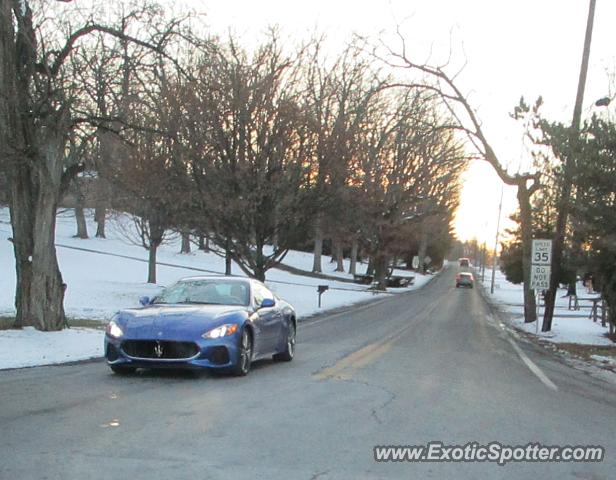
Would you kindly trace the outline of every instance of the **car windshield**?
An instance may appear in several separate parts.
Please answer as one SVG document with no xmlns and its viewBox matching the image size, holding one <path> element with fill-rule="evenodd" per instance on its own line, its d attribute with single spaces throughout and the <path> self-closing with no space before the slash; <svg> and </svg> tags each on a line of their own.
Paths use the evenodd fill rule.
<svg viewBox="0 0 616 480">
<path fill-rule="evenodd" d="M 198 280 L 187 280 L 179 282 L 169 287 L 153 300 L 153 304 L 201 304 L 224 305 L 234 305 L 249 306 L 249 286 L 247 282 L 226 280 L 222 279 L 200 279 Z"/>
</svg>

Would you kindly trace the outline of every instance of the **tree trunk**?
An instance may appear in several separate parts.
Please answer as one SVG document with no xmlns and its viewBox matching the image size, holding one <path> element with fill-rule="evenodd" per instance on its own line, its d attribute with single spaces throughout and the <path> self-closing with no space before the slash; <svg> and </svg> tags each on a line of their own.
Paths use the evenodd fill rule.
<svg viewBox="0 0 616 480">
<path fill-rule="evenodd" d="M 80 200 L 78 205 L 74 208 L 77 227 L 77 232 L 75 236 L 77 238 L 84 239 L 88 239 L 87 225 L 83 206 Z"/>
<path fill-rule="evenodd" d="M 95 210 L 95 222 L 97 223 L 96 238 L 106 238 L 105 225 L 106 227 L 106 208 L 102 202 L 96 205 Z"/>
<path fill-rule="evenodd" d="M 162 243 L 164 238 L 165 230 L 163 226 L 156 217 L 147 219 L 149 232 L 148 237 L 149 242 L 148 249 L 149 254 L 148 263 L 148 283 L 157 283 L 157 249 Z"/>
<path fill-rule="evenodd" d="M 203 235 L 199 235 L 199 247 L 198 245 L 199 250 L 206 251 L 204 252 L 209 252 L 209 239 L 207 236 Z"/>
<path fill-rule="evenodd" d="M 151 244 L 148 249 L 149 254 L 148 259 L 148 278 L 147 282 L 149 283 L 156 284 L 157 279 L 156 278 L 157 270 L 156 266 L 157 256 L 157 250 L 158 246 L 155 244 Z"/>
<path fill-rule="evenodd" d="M 266 274 L 265 265 L 265 261 L 263 253 L 263 243 L 259 241 L 256 244 L 255 260 L 254 277 L 260 281 L 265 282 L 265 272 Z"/>
<path fill-rule="evenodd" d="M 278 228 L 276 228 L 273 233 L 273 235 L 271 239 L 271 243 L 274 248 L 278 247 L 280 240 L 279 232 Z M 271 210 L 272 218 L 272 225 L 278 225 L 278 210 L 277 206 L 273 206 L 275 207 Z"/>
<path fill-rule="evenodd" d="M 425 259 L 427 251 L 428 243 L 428 231 L 426 227 L 422 225 L 420 237 L 420 242 L 418 252 L 418 271 L 423 274 L 425 273 Z"/>
<path fill-rule="evenodd" d="M 19 328 L 26 326 L 34 326 L 35 321 L 30 313 L 31 299 L 31 287 L 33 270 L 32 257 L 34 248 L 33 223 L 34 209 L 30 192 L 30 183 L 27 179 L 26 167 L 22 165 L 18 169 L 11 183 L 10 213 L 13 236 L 13 244 L 16 268 L 16 290 L 15 297 L 16 317 L 15 326 Z"/>
<path fill-rule="evenodd" d="M 368 260 L 368 263 L 366 271 L 366 275 L 374 275 L 375 269 L 375 267 L 374 256 L 371 255 Z"/>
<path fill-rule="evenodd" d="M 180 253 L 183 254 L 187 254 L 191 252 L 190 237 L 190 233 L 186 231 L 182 231 L 181 234 L 181 248 Z"/>
<path fill-rule="evenodd" d="M 315 222 L 314 252 L 312 272 L 318 273 L 322 273 L 322 265 L 321 267 L 322 259 L 323 237 L 321 214 L 319 213 Z"/>
<path fill-rule="evenodd" d="M 520 226 L 522 234 L 522 255 L 523 277 L 524 313 L 525 323 L 531 323 L 537 321 L 535 296 L 534 291 L 530 289 L 532 240 L 533 235 L 532 228 L 532 215 L 529 192 L 526 185 L 520 184 L 517 190 L 517 195 L 520 208 Z"/>
<path fill-rule="evenodd" d="M 388 258 L 386 254 L 377 253 L 375 256 L 374 267 L 375 265 L 375 275 L 376 289 L 379 290 L 385 291 L 387 284 L 388 262 Z"/>
<path fill-rule="evenodd" d="M 337 239 L 334 243 L 334 256 L 336 264 L 336 268 L 335 271 L 338 272 L 344 272 L 344 266 L 343 259 L 344 261 L 342 243 L 338 240 Z"/>
<path fill-rule="evenodd" d="M 15 291 L 16 327 L 30 326 L 47 331 L 62 329 L 66 322 L 63 303 L 66 286 L 62 281 L 55 248 L 56 211 L 62 191 L 75 172 L 64 170 L 65 149 L 70 126 L 69 109 L 59 101 L 60 96 L 47 90 L 48 97 L 40 103 L 33 96 L 32 81 L 34 62 L 38 56 L 35 33 L 32 24 L 32 12 L 23 1 L 21 18 L 14 23 L 11 7 L 15 2 L 0 1 L 0 159 L 7 162 L 10 187 L 9 210 L 10 208 L 17 282 Z"/>
<path fill-rule="evenodd" d="M 55 234 L 56 212 L 59 196 L 59 189 L 45 181 L 40 183 L 41 172 L 35 173 L 22 164 L 14 175 L 11 192 L 11 203 L 10 207 L 17 280 L 15 301 L 16 311 L 16 327 L 31 326 L 44 331 L 53 331 L 62 329 L 65 324 L 65 315 L 63 304 L 65 287 L 58 266 L 55 247 Z"/>
<path fill-rule="evenodd" d="M 232 275 L 232 258 L 230 249 L 227 245 L 227 247 L 225 250 L 225 275 Z"/>
<path fill-rule="evenodd" d="M 352 275 L 356 275 L 356 271 L 358 252 L 358 241 L 355 237 L 352 242 L 350 261 L 349 273 Z"/>
<path fill-rule="evenodd" d="M 610 334 L 613 330 L 616 325 L 616 273 L 612 273 L 609 278 L 603 279 L 604 283 L 602 286 L 602 293 L 604 300 L 604 304 L 607 304 L 608 309 L 607 314 L 607 319 L 609 323 L 610 327 Z M 603 313 L 605 319 L 605 312 L 601 312 Z"/>
</svg>

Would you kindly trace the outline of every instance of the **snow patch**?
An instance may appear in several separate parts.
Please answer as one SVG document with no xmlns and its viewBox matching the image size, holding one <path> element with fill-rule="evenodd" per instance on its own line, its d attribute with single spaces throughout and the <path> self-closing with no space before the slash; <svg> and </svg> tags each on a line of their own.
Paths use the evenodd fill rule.
<svg viewBox="0 0 616 480">
<path fill-rule="evenodd" d="M 600 297 L 595 293 L 591 294 L 585 293 L 585 289 L 580 282 L 577 287 L 579 302 L 585 308 L 578 310 L 568 310 L 569 298 L 564 296 L 566 290 L 559 290 L 558 292 L 551 332 L 540 332 L 540 326 L 537 333 L 537 323 L 525 324 L 523 316 L 523 286 L 509 283 L 502 272 L 496 270 L 494 294 L 490 294 L 491 278 L 491 271 L 486 270 L 483 283 L 480 274 L 476 272 L 476 277 L 479 283 L 482 283 L 489 301 L 515 316 L 511 323 L 517 328 L 544 340 L 555 343 L 571 343 L 589 345 L 612 346 L 616 347 L 615 343 L 606 336 L 608 329 L 602 326 L 600 321 L 594 322 L 589 318 L 591 302 L 587 299 Z M 539 323 L 543 316 L 543 308 L 539 307 Z"/>
<path fill-rule="evenodd" d="M 591 355 L 592 359 L 604 364 L 607 364 L 611 366 L 616 366 L 616 358 L 612 357 L 608 357 L 599 355 Z"/>
<path fill-rule="evenodd" d="M 56 364 L 99 357 L 103 356 L 103 343 L 104 331 L 100 330 L 81 328 L 66 329 L 58 332 L 40 332 L 31 327 L 20 330 L 0 330 L 0 369 Z"/>
</svg>

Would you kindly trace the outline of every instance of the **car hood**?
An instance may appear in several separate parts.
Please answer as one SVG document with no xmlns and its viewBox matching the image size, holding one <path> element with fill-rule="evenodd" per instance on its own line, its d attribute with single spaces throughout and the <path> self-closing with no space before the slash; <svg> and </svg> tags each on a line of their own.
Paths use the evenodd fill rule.
<svg viewBox="0 0 616 480">
<path fill-rule="evenodd" d="M 203 333 L 225 323 L 242 323 L 249 316 L 248 307 L 212 305 L 166 305 L 152 305 L 141 308 L 129 309 L 120 311 L 116 318 L 116 322 L 124 332 L 124 339 L 194 340 L 199 338 Z"/>
</svg>

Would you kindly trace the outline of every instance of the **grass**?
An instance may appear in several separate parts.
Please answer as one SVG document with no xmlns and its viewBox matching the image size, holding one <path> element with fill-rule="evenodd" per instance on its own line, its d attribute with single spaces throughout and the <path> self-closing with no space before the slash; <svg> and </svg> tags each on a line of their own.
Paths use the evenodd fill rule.
<svg viewBox="0 0 616 480">
<path fill-rule="evenodd" d="M 6 330 L 12 327 L 12 326 L 14 322 L 14 317 L 0 317 L 0 330 Z"/>
<path fill-rule="evenodd" d="M 102 322 L 99 320 L 84 319 L 68 318 L 67 321 L 70 327 L 83 327 L 96 329 L 100 330 L 104 330 L 106 326 L 107 322 Z"/>
<path fill-rule="evenodd" d="M 553 344 L 549 347 L 553 350 L 560 352 L 565 352 L 573 357 L 586 362 L 589 362 L 602 367 L 602 368 L 616 372 L 616 368 L 611 362 L 602 362 L 598 363 L 597 359 L 592 358 L 592 356 L 598 356 L 605 357 L 616 360 L 616 346 L 607 346 L 585 345 L 570 343 L 560 343 L 558 344 Z"/>
</svg>

